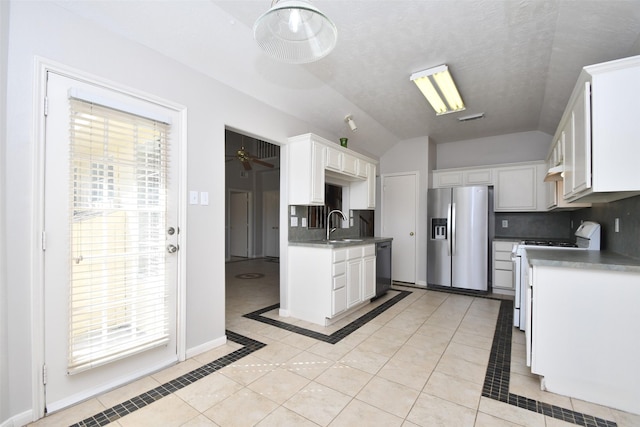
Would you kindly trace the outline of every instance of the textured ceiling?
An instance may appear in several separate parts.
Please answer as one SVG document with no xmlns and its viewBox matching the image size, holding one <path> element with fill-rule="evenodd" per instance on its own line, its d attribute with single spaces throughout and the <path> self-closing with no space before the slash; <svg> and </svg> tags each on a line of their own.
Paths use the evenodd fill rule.
<svg viewBox="0 0 640 427">
<path fill-rule="evenodd" d="M 252 41 L 252 24 L 270 6 L 271 0 L 206 1 L 160 2 L 89 2 L 59 1 L 60 5 L 92 19 L 113 30 L 174 58 L 235 88 L 331 133 L 350 136 L 350 145 L 367 147 L 364 151 L 379 156 L 399 140 L 428 136 L 439 143 L 533 130 L 553 134 L 581 68 L 587 65 L 640 54 L 640 1 L 447 0 L 317 1 L 312 2 L 335 22 L 339 33 L 337 46 L 329 56 L 315 63 L 304 65 L 289 65 L 267 58 Z M 447 63 L 467 106 L 466 111 L 437 117 L 410 79 L 410 73 Z M 352 113 L 360 130 L 352 134 L 342 119 Z M 457 117 L 484 112 L 485 119 L 459 123 Z"/>
</svg>

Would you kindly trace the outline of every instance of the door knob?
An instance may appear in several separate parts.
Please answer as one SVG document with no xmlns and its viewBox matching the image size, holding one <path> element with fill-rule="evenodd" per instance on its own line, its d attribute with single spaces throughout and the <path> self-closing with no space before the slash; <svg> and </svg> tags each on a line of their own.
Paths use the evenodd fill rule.
<svg viewBox="0 0 640 427">
<path fill-rule="evenodd" d="M 175 228 L 173 227 L 169 227 L 167 231 L 167 234 L 171 235 L 175 234 Z"/>
<path fill-rule="evenodd" d="M 414 235 L 414 232 L 410 232 L 409 235 L 412 236 Z"/>
<path fill-rule="evenodd" d="M 179 247 L 171 244 L 170 243 L 167 247 L 167 252 L 170 253 L 174 253 L 178 251 Z"/>
</svg>

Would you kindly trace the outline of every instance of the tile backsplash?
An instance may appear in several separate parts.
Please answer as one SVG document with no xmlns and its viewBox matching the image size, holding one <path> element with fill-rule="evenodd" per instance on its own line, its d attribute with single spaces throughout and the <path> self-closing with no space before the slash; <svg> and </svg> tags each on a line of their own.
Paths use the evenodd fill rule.
<svg viewBox="0 0 640 427">
<path fill-rule="evenodd" d="M 570 218 L 570 212 L 531 212 L 513 213 L 495 212 L 495 238 L 512 238 L 516 240 L 525 239 L 572 239 L 573 235 L 571 231 Z M 503 227 L 503 221 L 507 221 L 508 227 Z"/>
<path fill-rule="evenodd" d="M 640 196 L 635 196 L 630 198 L 619 200 L 614 202 L 594 204 L 591 208 L 582 209 L 571 213 L 572 229 L 572 234 L 584 219 L 597 222 L 601 224 L 601 249 L 611 251 L 631 257 L 640 259 Z M 615 219 L 619 217 L 619 232 L 615 232 Z"/>
<path fill-rule="evenodd" d="M 297 241 L 320 240 L 326 237 L 326 228 L 310 228 L 306 226 L 302 227 L 303 219 L 307 220 L 308 212 L 308 206 L 295 206 L 295 214 L 291 214 L 291 205 L 289 208 L 289 241 Z M 347 228 L 339 228 L 330 235 L 335 238 L 362 237 L 374 237 L 374 212 L 367 210 L 352 210 L 344 213 L 353 218 L 353 225 Z M 296 218 L 297 226 L 292 226 L 292 218 Z"/>
</svg>

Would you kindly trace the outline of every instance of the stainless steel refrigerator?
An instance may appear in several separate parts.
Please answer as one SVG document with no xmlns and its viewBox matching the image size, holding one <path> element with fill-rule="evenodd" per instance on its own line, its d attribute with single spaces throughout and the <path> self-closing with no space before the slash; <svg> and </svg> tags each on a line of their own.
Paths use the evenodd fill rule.
<svg viewBox="0 0 640 427">
<path fill-rule="evenodd" d="M 432 189 L 428 190 L 427 208 L 429 225 L 429 236 L 427 248 L 427 284 L 432 285 L 484 291 L 488 290 L 489 187 L 481 186 Z"/>
</svg>

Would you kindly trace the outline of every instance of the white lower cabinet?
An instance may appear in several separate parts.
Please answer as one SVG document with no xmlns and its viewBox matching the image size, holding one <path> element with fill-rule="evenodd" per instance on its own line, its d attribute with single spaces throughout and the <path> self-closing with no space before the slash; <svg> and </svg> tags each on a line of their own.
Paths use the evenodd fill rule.
<svg viewBox="0 0 640 427">
<path fill-rule="evenodd" d="M 375 295 L 376 266 L 375 245 L 371 244 L 337 248 L 327 246 L 289 246 L 289 287 L 290 303 L 289 312 L 292 317 L 304 320 L 324 326 L 330 324 L 332 319 L 360 306 Z"/>
<path fill-rule="evenodd" d="M 513 246 L 518 244 L 518 241 L 501 241 L 493 241 L 493 256 L 492 260 L 493 266 L 493 272 L 492 289 L 494 293 L 514 295 L 515 294 L 513 273 L 513 263 L 511 260 L 511 255 Z"/>
</svg>

